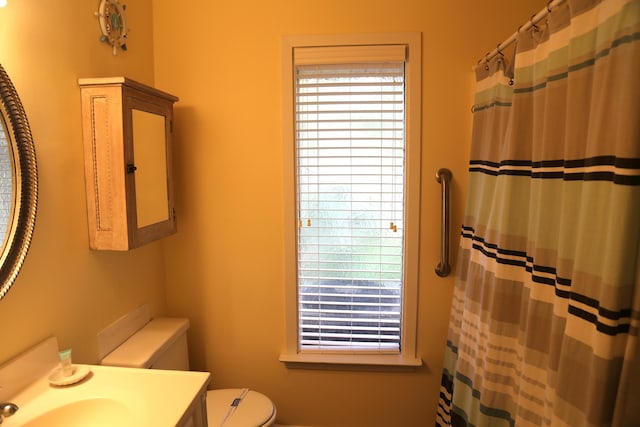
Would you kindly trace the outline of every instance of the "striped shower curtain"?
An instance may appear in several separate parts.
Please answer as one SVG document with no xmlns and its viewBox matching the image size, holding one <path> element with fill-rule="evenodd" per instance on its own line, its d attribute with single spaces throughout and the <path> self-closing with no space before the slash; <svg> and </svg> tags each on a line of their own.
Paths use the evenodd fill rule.
<svg viewBox="0 0 640 427">
<path fill-rule="evenodd" d="M 640 0 L 569 0 L 551 10 L 545 23 L 519 33 L 513 61 L 500 55 L 478 68 L 468 192 L 456 271 L 456 279 L 436 426 L 535 426 L 558 427 L 605 426 L 640 427 L 640 52 Z"/>
</svg>

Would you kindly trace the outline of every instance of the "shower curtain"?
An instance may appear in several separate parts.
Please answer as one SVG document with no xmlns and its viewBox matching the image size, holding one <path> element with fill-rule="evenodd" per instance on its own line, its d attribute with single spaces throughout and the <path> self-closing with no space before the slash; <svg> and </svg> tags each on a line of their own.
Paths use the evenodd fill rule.
<svg viewBox="0 0 640 427">
<path fill-rule="evenodd" d="M 640 427 L 640 68 L 640 0 L 569 0 L 552 8 L 545 22 L 518 33 L 513 61 L 501 54 L 478 67 L 467 199 L 456 268 L 456 277 L 436 426 L 530 426 L 565 427 L 596 426 Z"/>
</svg>

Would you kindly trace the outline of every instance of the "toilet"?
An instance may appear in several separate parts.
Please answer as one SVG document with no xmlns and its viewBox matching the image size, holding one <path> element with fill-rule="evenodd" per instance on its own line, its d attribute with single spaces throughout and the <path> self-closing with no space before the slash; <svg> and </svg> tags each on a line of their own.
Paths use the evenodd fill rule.
<svg viewBox="0 0 640 427">
<path fill-rule="evenodd" d="M 100 363 L 106 366 L 112 366 L 154 369 L 189 370 L 187 338 L 186 333 L 189 327 L 189 319 L 177 318 L 158 318 L 152 320 L 103 358 Z M 209 390 L 206 397 L 207 417 L 209 426 L 240 427 L 251 427 L 272 426 L 276 416 L 276 408 L 268 397 L 254 390 L 239 388 Z M 231 405 L 239 398 L 235 406 Z"/>
</svg>

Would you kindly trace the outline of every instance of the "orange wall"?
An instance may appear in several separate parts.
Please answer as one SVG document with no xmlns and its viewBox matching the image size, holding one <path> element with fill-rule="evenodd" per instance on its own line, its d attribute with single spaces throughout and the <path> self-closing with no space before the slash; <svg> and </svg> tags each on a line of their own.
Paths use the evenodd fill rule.
<svg viewBox="0 0 640 427">
<path fill-rule="evenodd" d="M 2 332 L 0 347 L 0 363 L 49 336 L 56 335 L 62 348 L 72 347 L 75 361 L 95 363 L 98 357 L 96 333 L 125 313 L 146 302 L 154 314 L 165 312 L 163 261 L 161 246 L 156 244 L 127 253 L 94 252 L 89 250 L 84 182 L 80 97 L 77 78 L 124 75 L 153 85 L 153 64 L 151 12 L 151 0 L 136 0 L 127 11 L 134 27 L 129 45 L 130 51 L 113 56 L 109 47 L 99 42 L 100 33 L 95 15 L 99 1 L 73 0 L 57 1 L 9 0 L 8 6 L 0 10 L 0 63 L 5 68 L 18 92 L 27 114 L 35 143 L 39 176 L 39 202 L 33 242 L 20 275 L 8 294 L 0 302 L 0 328 Z"/>
<path fill-rule="evenodd" d="M 179 233 L 165 243 L 168 312 L 192 318 L 190 336 L 193 367 L 212 371 L 214 387 L 247 386 L 264 392 L 276 402 L 280 423 L 322 426 L 420 426 L 433 424 L 442 365 L 453 279 L 440 279 L 432 272 L 439 256 L 439 187 L 433 175 L 439 167 L 449 167 L 454 173 L 452 222 L 458 230 L 462 214 L 471 122 L 472 86 L 471 66 L 544 5 L 544 1 L 513 2 L 508 0 L 426 2 L 422 0 L 327 0 L 320 2 L 281 0 L 275 2 L 198 0 L 186 2 L 154 0 L 154 43 L 156 84 L 182 97 L 176 112 L 175 152 Z M 409 372 L 289 369 L 277 360 L 284 346 L 282 145 L 281 116 L 281 37 L 289 34 L 421 31 L 423 35 L 423 159 L 418 350 L 425 366 Z"/>
</svg>

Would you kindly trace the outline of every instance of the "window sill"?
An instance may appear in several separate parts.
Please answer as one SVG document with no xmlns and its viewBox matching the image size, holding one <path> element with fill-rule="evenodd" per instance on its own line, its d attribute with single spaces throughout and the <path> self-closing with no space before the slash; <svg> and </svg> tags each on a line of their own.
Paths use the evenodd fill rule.
<svg viewBox="0 0 640 427">
<path fill-rule="evenodd" d="M 317 353 L 284 353 L 280 355 L 279 360 L 292 368 L 334 368 L 341 367 L 342 369 L 375 367 L 384 368 L 416 368 L 422 366 L 423 361 L 419 358 L 410 357 L 394 354 L 339 354 Z"/>
</svg>

